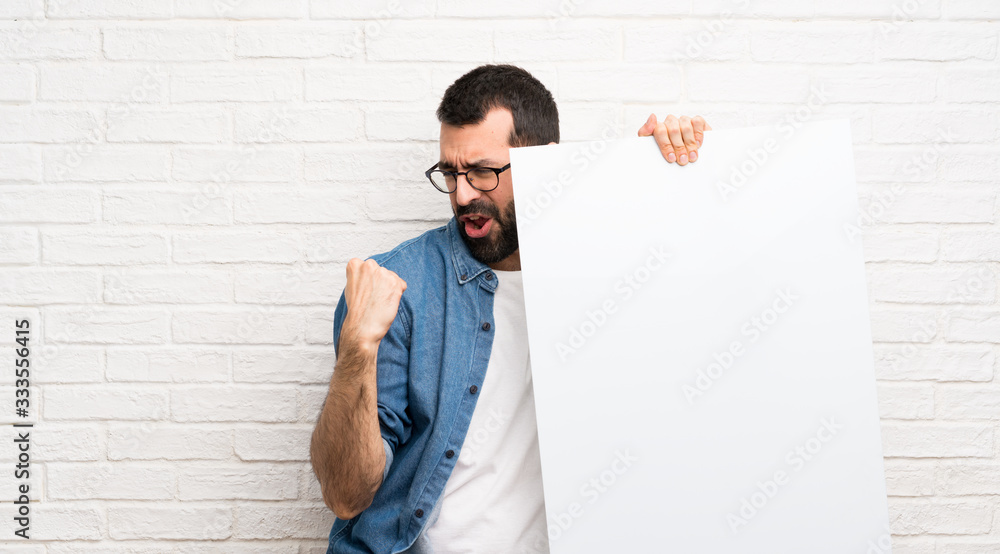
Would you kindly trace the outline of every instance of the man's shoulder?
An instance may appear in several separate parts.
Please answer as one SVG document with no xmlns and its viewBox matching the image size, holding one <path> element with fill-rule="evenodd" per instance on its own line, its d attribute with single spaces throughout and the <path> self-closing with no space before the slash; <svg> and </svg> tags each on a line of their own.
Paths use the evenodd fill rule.
<svg viewBox="0 0 1000 554">
<path fill-rule="evenodd" d="M 450 255 L 450 242 L 448 224 L 446 223 L 440 226 L 426 231 L 421 234 L 405 240 L 389 250 L 369 256 L 369 259 L 373 259 L 381 266 L 391 270 L 400 275 L 405 280 L 403 273 L 411 274 L 429 269 L 428 265 L 438 265 L 445 255 Z"/>
</svg>

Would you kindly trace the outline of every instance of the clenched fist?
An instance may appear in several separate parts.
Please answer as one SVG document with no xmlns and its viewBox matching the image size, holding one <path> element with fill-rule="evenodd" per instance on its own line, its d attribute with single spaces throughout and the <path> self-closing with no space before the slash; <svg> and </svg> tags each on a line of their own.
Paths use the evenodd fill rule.
<svg viewBox="0 0 1000 554">
<path fill-rule="evenodd" d="M 405 281 L 392 271 L 380 266 L 372 258 L 364 261 L 357 258 L 353 258 L 348 261 L 346 272 L 347 276 L 345 295 L 348 310 L 344 325 L 354 339 L 365 345 L 375 345 L 385 336 L 396 316 L 402 294 L 407 288 Z"/>
</svg>

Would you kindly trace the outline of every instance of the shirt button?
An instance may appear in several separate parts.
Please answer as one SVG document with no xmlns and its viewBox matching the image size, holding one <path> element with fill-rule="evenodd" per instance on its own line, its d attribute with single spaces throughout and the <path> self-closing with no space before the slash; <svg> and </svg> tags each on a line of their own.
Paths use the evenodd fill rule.
<svg viewBox="0 0 1000 554">
<path fill-rule="evenodd" d="M 492 280 L 494 275 L 491 272 L 487 272 L 485 276 L 486 280 Z"/>
<path fill-rule="evenodd" d="M 467 274 L 462 274 L 461 277 L 462 281 L 463 280 L 467 279 Z"/>
<path fill-rule="evenodd" d="M 484 322 L 482 325 L 482 329 L 485 331 L 489 331 L 491 327 L 490 323 L 488 322 Z"/>
<path fill-rule="evenodd" d="M 419 518 L 423 516 L 423 512 L 424 513 L 422 509 L 417 509 L 415 512 L 416 518 L 417 516 Z"/>
<path fill-rule="evenodd" d="M 450 450 L 450 448 L 445 454 L 447 458 L 452 458 L 454 455 L 454 450 Z"/>
<path fill-rule="evenodd" d="M 476 385 L 472 385 L 469 390 L 471 394 L 475 394 L 478 390 L 478 388 Z"/>
</svg>

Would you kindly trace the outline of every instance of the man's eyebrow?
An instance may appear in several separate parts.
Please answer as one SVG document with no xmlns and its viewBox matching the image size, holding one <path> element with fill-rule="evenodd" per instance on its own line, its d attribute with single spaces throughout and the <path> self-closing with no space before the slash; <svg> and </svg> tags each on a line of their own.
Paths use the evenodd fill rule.
<svg viewBox="0 0 1000 554">
<path fill-rule="evenodd" d="M 500 167 L 503 165 L 496 160 L 488 158 L 483 158 L 481 159 L 473 160 L 466 166 L 471 168 L 476 167 Z M 453 169 L 456 167 L 449 162 L 441 160 L 438 164 L 439 168 L 446 169 Z"/>
</svg>

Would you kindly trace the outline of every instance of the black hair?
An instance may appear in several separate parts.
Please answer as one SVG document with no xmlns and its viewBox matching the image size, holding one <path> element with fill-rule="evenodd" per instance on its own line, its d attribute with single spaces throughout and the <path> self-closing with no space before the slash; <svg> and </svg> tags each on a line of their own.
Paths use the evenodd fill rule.
<svg viewBox="0 0 1000 554">
<path fill-rule="evenodd" d="M 453 126 L 473 125 L 482 122 L 492 109 L 507 108 L 513 116 L 513 129 L 508 139 L 510 147 L 542 145 L 559 141 L 559 125 L 557 108 L 551 92 L 539 81 L 527 71 L 515 66 L 502 64 L 480 66 L 463 75 L 447 88 L 436 113 L 440 122 Z"/>
</svg>

